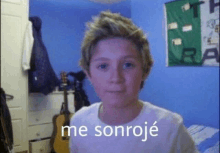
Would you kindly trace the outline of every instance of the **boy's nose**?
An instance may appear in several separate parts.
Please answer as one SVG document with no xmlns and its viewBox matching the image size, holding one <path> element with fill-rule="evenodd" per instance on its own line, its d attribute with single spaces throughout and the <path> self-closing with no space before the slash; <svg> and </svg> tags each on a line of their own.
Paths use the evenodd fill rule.
<svg viewBox="0 0 220 153">
<path fill-rule="evenodd" d="M 124 80 L 122 69 L 121 71 L 119 68 L 116 68 L 114 69 L 110 72 L 110 82 L 113 83 L 122 83 Z"/>
</svg>

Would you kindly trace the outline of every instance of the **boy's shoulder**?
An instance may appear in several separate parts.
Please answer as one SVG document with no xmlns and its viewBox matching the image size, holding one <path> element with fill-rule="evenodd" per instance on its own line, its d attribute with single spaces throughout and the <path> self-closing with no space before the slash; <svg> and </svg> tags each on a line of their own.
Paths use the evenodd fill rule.
<svg viewBox="0 0 220 153">
<path fill-rule="evenodd" d="M 151 116 L 152 120 L 159 122 L 161 122 L 165 124 L 167 123 L 168 124 L 172 123 L 178 125 L 179 123 L 179 125 L 183 123 L 183 119 L 182 116 L 177 113 L 171 111 L 161 107 L 155 105 L 150 103 L 151 102 L 141 101 L 144 103 L 145 109 L 145 115 L 147 115 Z"/>
<path fill-rule="evenodd" d="M 82 121 L 88 119 L 88 117 L 99 117 L 97 116 L 98 114 L 98 110 L 100 105 L 99 101 L 98 103 L 95 103 L 89 106 L 85 106 L 83 107 L 74 114 L 71 119 L 71 123 L 74 119 L 74 122 Z"/>
</svg>

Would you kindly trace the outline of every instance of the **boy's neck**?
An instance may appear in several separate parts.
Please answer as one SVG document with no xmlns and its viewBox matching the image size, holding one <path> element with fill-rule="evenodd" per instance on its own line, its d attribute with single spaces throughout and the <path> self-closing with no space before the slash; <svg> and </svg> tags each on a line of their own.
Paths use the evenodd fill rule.
<svg viewBox="0 0 220 153">
<path fill-rule="evenodd" d="M 102 103 L 99 109 L 99 114 L 98 116 L 100 120 L 106 124 L 111 125 L 120 125 L 125 124 L 131 121 L 137 117 L 140 113 L 142 109 L 143 105 L 143 103 L 137 100 L 136 102 L 132 103 L 129 105 L 125 107 L 121 108 L 109 107 Z"/>
</svg>

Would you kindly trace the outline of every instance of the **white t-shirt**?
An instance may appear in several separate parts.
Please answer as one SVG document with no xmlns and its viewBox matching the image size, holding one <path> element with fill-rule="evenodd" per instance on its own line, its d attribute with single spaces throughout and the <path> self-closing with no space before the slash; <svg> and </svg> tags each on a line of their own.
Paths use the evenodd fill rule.
<svg viewBox="0 0 220 153">
<path fill-rule="evenodd" d="M 183 124 L 183 120 L 181 116 L 177 114 L 151 104 L 148 102 L 139 101 L 144 104 L 142 109 L 139 115 L 134 119 L 130 122 L 119 126 L 111 126 L 104 123 L 100 120 L 98 116 L 99 108 L 101 103 L 95 103 L 88 107 L 84 107 L 80 110 L 72 117 L 70 122 L 70 126 L 74 126 L 78 129 L 71 128 L 70 132 L 70 152 L 73 153 L 193 153 L 197 152 L 193 141 Z M 79 133 L 80 126 L 82 131 Z"/>
</svg>

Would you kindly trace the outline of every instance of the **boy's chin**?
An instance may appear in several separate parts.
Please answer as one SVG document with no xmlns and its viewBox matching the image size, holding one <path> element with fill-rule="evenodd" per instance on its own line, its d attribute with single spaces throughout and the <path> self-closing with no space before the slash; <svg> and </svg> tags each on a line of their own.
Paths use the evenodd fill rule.
<svg viewBox="0 0 220 153">
<path fill-rule="evenodd" d="M 124 99 L 116 99 L 110 98 L 112 99 L 109 99 L 105 101 L 103 101 L 103 105 L 108 106 L 106 107 L 119 108 L 125 108 L 128 104 L 126 100 Z"/>
</svg>

